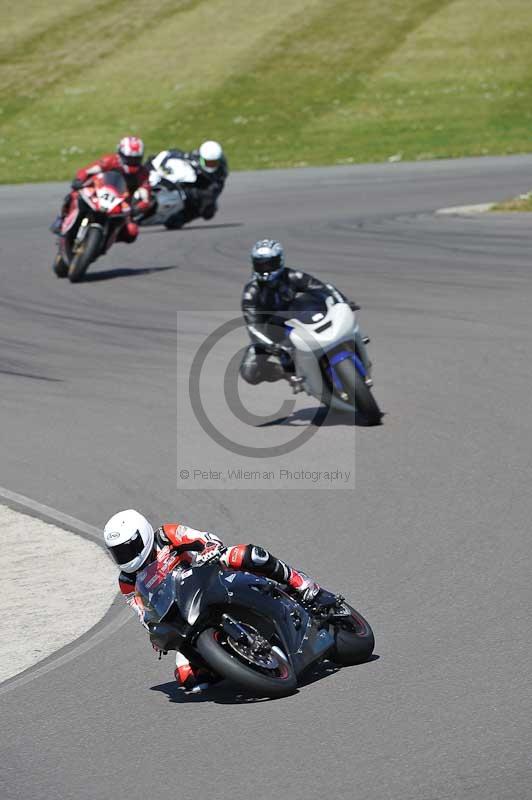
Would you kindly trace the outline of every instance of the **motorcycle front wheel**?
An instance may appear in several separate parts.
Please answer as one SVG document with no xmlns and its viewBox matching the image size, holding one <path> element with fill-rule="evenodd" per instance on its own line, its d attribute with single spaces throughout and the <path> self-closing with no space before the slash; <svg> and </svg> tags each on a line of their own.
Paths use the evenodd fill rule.
<svg viewBox="0 0 532 800">
<path fill-rule="evenodd" d="M 343 608 L 344 614 L 333 623 L 334 629 L 335 645 L 330 654 L 330 658 L 339 665 L 345 666 L 359 664 L 368 660 L 373 652 L 375 644 L 374 634 L 369 624 L 356 609 L 344 603 Z"/>
<path fill-rule="evenodd" d="M 183 227 L 185 223 L 185 213 L 181 210 L 167 218 L 164 224 L 167 230 L 177 230 Z"/>
<path fill-rule="evenodd" d="M 90 264 L 97 258 L 100 253 L 102 244 L 103 234 L 102 230 L 97 227 L 90 227 L 86 235 L 71 263 L 68 272 L 69 280 L 73 283 L 80 282 L 83 278 Z"/>
<path fill-rule="evenodd" d="M 293 693 L 297 687 L 297 678 L 290 664 L 277 648 L 271 646 L 252 625 L 240 623 L 257 646 L 256 649 L 246 644 L 237 641 L 219 628 L 208 628 L 201 633 L 196 643 L 197 650 L 210 667 L 219 675 L 240 687 L 259 696 L 280 697 Z"/>
<path fill-rule="evenodd" d="M 355 406 L 355 410 L 361 413 L 369 425 L 379 425 L 382 418 L 382 414 L 372 394 L 370 389 L 366 384 L 351 359 L 347 358 L 335 365 L 334 369 L 342 385 L 344 391 L 348 396 L 350 402 Z"/>
</svg>

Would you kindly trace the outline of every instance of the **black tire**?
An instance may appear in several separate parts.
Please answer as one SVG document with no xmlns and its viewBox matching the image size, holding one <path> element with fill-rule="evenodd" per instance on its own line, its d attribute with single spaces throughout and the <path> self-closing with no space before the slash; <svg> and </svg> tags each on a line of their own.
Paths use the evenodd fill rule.
<svg viewBox="0 0 532 800">
<path fill-rule="evenodd" d="M 55 274 L 58 278 L 63 278 L 67 277 L 68 273 L 68 265 L 64 261 L 60 253 L 57 253 L 53 265 L 53 270 Z"/>
<path fill-rule="evenodd" d="M 164 224 L 167 230 L 177 230 L 183 227 L 185 223 L 185 215 L 183 211 L 179 211 L 168 218 Z"/>
<path fill-rule="evenodd" d="M 346 608 L 350 610 L 351 615 L 335 627 L 335 645 L 330 654 L 331 659 L 339 665 L 344 666 L 359 664 L 368 660 L 372 654 L 375 646 L 374 634 L 369 624 L 356 609 L 346 604 Z"/>
<path fill-rule="evenodd" d="M 71 262 L 68 272 L 69 280 L 73 283 L 81 282 L 90 264 L 99 256 L 101 249 L 103 234 L 102 229 L 95 227 L 90 227 L 79 249 Z"/>
<path fill-rule="evenodd" d="M 214 628 L 208 628 L 201 633 L 196 643 L 196 648 L 202 657 L 215 673 L 244 689 L 258 696 L 277 697 L 285 696 L 294 692 L 297 687 L 297 678 L 290 664 L 288 663 L 283 664 L 283 674 L 272 676 L 267 675 L 240 659 L 235 652 L 231 652 L 229 647 L 223 643 L 223 637 L 219 630 Z"/>
<path fill-rule="evenodd" d="M 335 365 L 334 369 L 342 384 L 344 390 L 347 394 L 351 403 L 355 406 L 355 410 L 361 413 L 369 425 L 376 425 L 380 424 L 382 418 L 382 414 L 369 388 L 364 381 L 353 362 L 350 358 L 346 358 Z"/>
</svg>

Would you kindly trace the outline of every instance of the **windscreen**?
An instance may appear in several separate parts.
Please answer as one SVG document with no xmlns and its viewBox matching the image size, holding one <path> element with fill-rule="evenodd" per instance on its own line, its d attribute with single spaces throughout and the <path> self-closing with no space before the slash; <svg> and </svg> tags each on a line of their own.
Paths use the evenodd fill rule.
<svg viewBox="0 0 532 800">
<path fill-rule="evenodd" d="M 161 621 L 163 617 L 167 614 L 175 598 L 175 577 L 174 573 L 170 573 L 160 581 L 156 570 L 151 569 L 154 565 L 152 564 L 138 574 L 136 582 L 136 590 L 142 598 L 146 610 L 145 617 L 145 621 Z"/>
<path fill-rule="evenodd" d="M 289 310 L 289 317 L 297 319 L 305 324 L 312 324 L 320 321 L 327 315 L 327 308 L 324 297 L 320 294 L 314 293 L 303 293 L 296 297 Z"/>
<path fill-rule="evenodd" d="M 123 176 L 120 172 L 116 171 L 110 171 L 103 173 L 102 177 L 104 184 L 108 186 L 113 187 L 118 194 L 127 194 L 128 191 L 126 182 Z"/>
</svg>

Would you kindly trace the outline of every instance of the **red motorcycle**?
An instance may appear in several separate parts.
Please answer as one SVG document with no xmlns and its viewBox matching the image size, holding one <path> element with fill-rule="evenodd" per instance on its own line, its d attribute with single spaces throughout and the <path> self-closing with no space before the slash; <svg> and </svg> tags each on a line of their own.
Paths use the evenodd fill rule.
<svg viewBox="0 0 532 800">
<path fill-rule="evenodd" d="M 62 223 L 58 250 L 53 267 L 55 274 L 60 278 L 68 277 L 72 283 L 81 281 L 90 264 L 111 247 L 131 213 L 130 198 L 126 182 L 122 174 L 116 171 L 108 171 L 96 175 L 79 190 L 71 193 L 70 206 Z"/>
</svg>

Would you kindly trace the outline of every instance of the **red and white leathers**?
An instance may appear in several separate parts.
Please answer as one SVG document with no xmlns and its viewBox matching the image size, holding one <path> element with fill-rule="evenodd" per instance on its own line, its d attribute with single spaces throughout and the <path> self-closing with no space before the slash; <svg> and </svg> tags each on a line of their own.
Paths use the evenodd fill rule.
<svg viewBox="0 0 532 800">
<path fill-rule="evenodd" d="M 130 196 L 135 195 L 135 211 L 140 213 L 145 214 L 152 204 L 152 195 L 149 180 L 149 171 L 145 166 L 141 165 L 133 172 L 131 167 L 124 165 L 118 153 L 113 153 L 104 156 L 76 172 L 75 180 L 81 184 L 89 181 L 91 177 L 99 173 L 111 170 L 121 172 L 126 182 Z M 138 235 L 139 227 L 130 217 L 120 231 L 117 240 L 128 243 L 134 242 Z M 63 206 L 62 215 L 68 210 Z"/>
<path fill-rule="evenodd" d="M 241 570 L 264 575 L 288 586 L 308 599 L 315 596 L 321 588 L 313 580 L 303 573 L 294 569 L 261 547 L 250 544 L 240 544 L 225 548 L 219 559 L 221 565 L 233 570 Z M 156 559 L 162 561 L 166 560 L 174 548 L 189 544 L 193 546 L 203 545 L 202 550 L 186 550 L 179 554 L 177 562 L 172 558 L 173 564 L 180 563 L 193 565 L 203 563 L 210 554 L 223 549 L 222 541 L 214 534 L 197 530 L 177 523 L 162 525 L 155 533 L 155 542 L 154 549 L 142 568 Z M 181 653 L 177 653 L 175 676 L 178 683 L 186 689 L 192 690 L 203 682 L 208 683 L 214 677 L 195 667 Z M 144 611 L 142 601 L 135 593 L 136 573 L 121 572 L 119 576 L 119 587 L 128 604 L 139 616 L 143 623 Z"/>
</svg>

